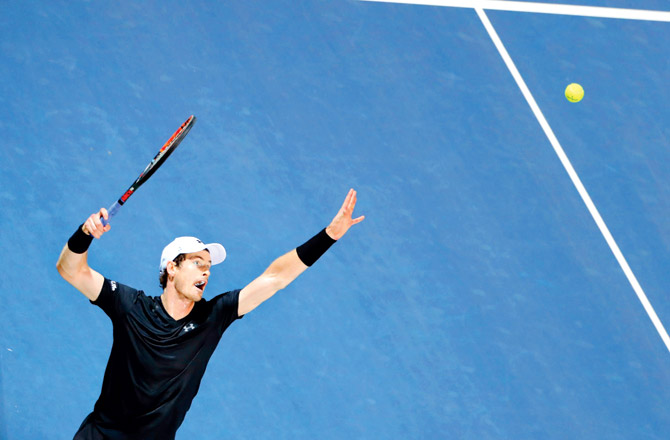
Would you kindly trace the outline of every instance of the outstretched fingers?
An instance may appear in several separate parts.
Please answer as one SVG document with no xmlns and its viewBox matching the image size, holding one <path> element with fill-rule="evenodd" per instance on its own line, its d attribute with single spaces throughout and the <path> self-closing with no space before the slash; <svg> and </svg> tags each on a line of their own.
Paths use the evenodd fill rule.
<svg viewBox="0 0 670 440">
<path fill-rule="evenodd" d="M 357 202 L 357 193 L 354 189 L 350 189 L 348 193 L 342 208 L 343 212 L 347 214 L 350 218 L 352 216 Z"/>
<path fill-rule="evenodd" d="M 348 196 L 349 200 L 347 211 L 348 216 L 351 218 L 357 202 L 357 193 L 355 190 L 351 189 Z M 353 219 L 351 225 L 357 224 L 364 220 L 365 216 L 363 215 Z"/>
<path fill-rule="evenodd" d="M 350 212 L 350 209 L 353 210 L 353 207 L 350 208 L 352 200 L 355 207 L 356 192 L 354 191 L 356 190 L 350 189 L 340 209 L 340 212 L 347 213 L 345 212 Z"/>
<path fill-rule="evenodd" d="M 350 189 L 339 211 L 331 223 L 327 228 L 327 232 L 332 238 L 336 240 L 342 237 L 352 225 L 359 223 L 366 217 L 360 216 L 356 218 L 352 218 L 353 212 L 357 201 L 356 190 Z"/>
</svg>

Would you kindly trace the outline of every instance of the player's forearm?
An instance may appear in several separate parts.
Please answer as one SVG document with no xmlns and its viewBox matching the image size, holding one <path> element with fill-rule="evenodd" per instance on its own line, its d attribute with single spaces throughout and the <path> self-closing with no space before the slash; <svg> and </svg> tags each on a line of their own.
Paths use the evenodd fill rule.
<svg viewBox="0 0 670 440">
<path fill-rule="evenodd" d="M 239 315 L 247 314 L 276 293 L 287 286 L 308 268 L 299 258 L 294 249 L 273 261 L 262 274 L 242 289 L 239 298 L 239 302 L 238 311 Z"/>
<path fill-rule="evenodd" d="M 88 248 L 92 239 L 88 234 L 84 233 L 81 226 L 68 241 L 61 252 L 57 264 L 57 268 L 60 275 L 69 283 L 86 296 L 89 300 L 95 301 L 98 297 L 104 282 L 104 277 L 100 274 L 89 267 L 87 260 L 88 252 Z"/>
<path fill-rule="evenodd" d="M 273 261 L 265 271 L 263 275 L 270 280 L 273 285 L 275 291 L 280 290 L 286 287 L 308 268 L 300 259 L 295 249 L 294 249 Z"/>
<path fill-rule="evenodd" d="M 267 268 L 264 274 L 269 277 L 275 280 L 278 290 L 284 288 L 293 281 L 309 267 L 315 263 L 336 241 L 330 237 L 324 229 L 309 240 L 300 246 L 278 258 Z"/>
<path fill-rule="evenodd" d="M 107 211 L 102 207 L 98 212 L 91 214 L 87 220 L 75 230 L 61 253 L 57 263 L 57 267 L 60 274 L 71 283 L 75 284 L 76 280 L 75 278 L 83 274 L 84 277 L 88 277 L 90 269 L 87 262 L 87 252 L 94 238 L 99 238 L 105 233 L 110 230 L 110 225 L 102 225 L 102 218 L 108 219 Z"/>
<path fill-rule="evenodd" d="M 64 247 L 59 257 L 57 264 L 57 268 L 60 274 L 67 280 L 71 282 L 78 274 L 84 271 L 88 268 L 87 259 L 87 252 L 93 238 L 92 236 L 84 232 L 83 228 L 81 225 L 69 239 L 67 243 Z"/>
<path fill-rule="evenodd" d="M 335 241 L 326 234 L 324 229 L 304 244 L 274 260 L 262 274 L 243 289 L 240 294 L 240 300 L 238 311 L 240 315 L 246 314 L 271 297 L 280 290 L 286 287 L 298 277 L 322 255 Z"/>
</svg>

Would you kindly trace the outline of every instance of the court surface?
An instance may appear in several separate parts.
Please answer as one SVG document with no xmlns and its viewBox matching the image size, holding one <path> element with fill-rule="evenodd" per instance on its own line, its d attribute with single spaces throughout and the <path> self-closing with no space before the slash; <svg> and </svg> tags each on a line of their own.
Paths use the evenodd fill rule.
<svg viewBox="0 0 670 440">
<path fill-rule="evenodd" d="M 0 235 L 4 253 L 0 283 L 0 439 L 70 439 L 98 397 L 111 342 L 110 319 L 60 278 L 54 265 L 67 238 L 90 213 L 114 203 L 169 136 L 192 113 L 199 121 L 174 155 L 120 211 L 110 232 L 91 247 L 89 265 L 110 278 L 159 296 L 158 267 L 161 249 L 177 235 L 191 235 L 225 244 L 229 260 L 214 269 L 205 297 L 246 285 L 276 257 L 304 242 L 329 223 L 350 187 L 358 190 L 357 212 L 367 217 L 298 280 L 225 332 L 177 439 L 670 439 L 670 351 L 589 210 L 475 9 L 332 0 L 231 1 L 227 2 L 6 2 L 0 20 L 0 123 L 3 141 L 0 165 Z M 494 10 L 484 11 L 662 325 L 670 324 L 670 107 L 670 23 Z M 543 3 L 669 10 L 663 0 L 566 1 Z M 570 104 L 562 94 L 570 82 L 584 85 L 584 101 Z"/>
</svg>

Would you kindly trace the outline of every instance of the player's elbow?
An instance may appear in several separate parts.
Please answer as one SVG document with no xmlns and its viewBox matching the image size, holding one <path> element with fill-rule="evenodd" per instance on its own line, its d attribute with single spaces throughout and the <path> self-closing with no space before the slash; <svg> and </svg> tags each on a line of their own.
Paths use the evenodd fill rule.
<svg viewBox="0 0 670 440">
<path fill-rule="evenodd" d="M 72 273 L 68 270 L 66 266 L 60 258 L 56 264 L 56 268 L 61 277 L 70 283 L 72 283 L 73 277 Z"/>
<path fill-rule="evenodd" d="M 287 287 L 290 281 L 286 279 L 282 276 L 278 274 L 268 274 L 266 277 L 267 286 L 267 290 L 272 292 L 273 294 Z"/>
<path fill-rule="evenodd" d="M 56 265 L 57 270 L 63 279 L 74 286 L 78 284 L 79 280 L 85 276 L 85 268 L 78 266 L 74 266 L 68 262 L 63 259 L 59 259 Z"/>
<path fill-rule="evenodd" d="M 62 251 L 56 263 L 56 268 L 58 272 L 63 278 L 67 280 L 72 271 L 68 268 L 73 264 L 68 264 L 68 256 L 69 250 L 66 245 Z"/>
<path fill-rule="evenodd" d="M 59 274 L 64 278 L 66 272 L 64 267 L 63 260 L 62 256 L 60 256 L 56 263 L 56 268 Z"/>
</svg>

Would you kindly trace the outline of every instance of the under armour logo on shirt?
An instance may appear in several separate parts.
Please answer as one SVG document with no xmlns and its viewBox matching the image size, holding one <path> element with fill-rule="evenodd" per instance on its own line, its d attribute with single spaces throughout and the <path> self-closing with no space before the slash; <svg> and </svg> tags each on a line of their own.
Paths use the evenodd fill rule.
<svg viewBox="0 0 670 440">
<path fill-rule="evenodd" d="M 189 323 L 183 328 L 183 332 L 185 333 L 190 331 L 194 329 L 195 329 L 195 324 L 191 323 Z"/>
<path fill-rule="evenodd" d="M 114 291 L 117 289 L 117 283 L 115 281 L 111 281 L 111 290 Z"/>
</svg>

